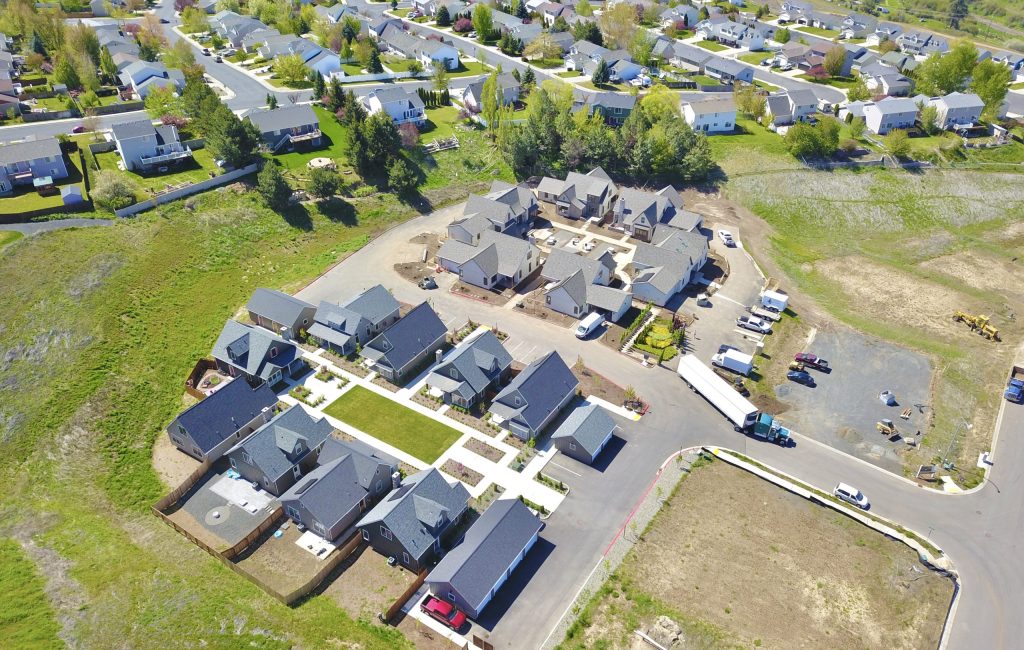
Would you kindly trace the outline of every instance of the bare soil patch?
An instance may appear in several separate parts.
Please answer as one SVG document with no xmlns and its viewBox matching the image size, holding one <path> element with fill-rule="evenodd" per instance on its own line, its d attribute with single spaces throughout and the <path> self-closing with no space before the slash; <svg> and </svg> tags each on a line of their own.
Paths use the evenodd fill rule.
<svg viewBox="0 0 1024 650">
<path fill-rule="evenodd" d="M 295 543 L 302 535 L 293 522 L 283 519 L 287 526 L 278 539 L 272 535 L 277 530 L 281 530 L 283 526 L 270 530 L 257 541 L 252 549 L 244 552 L 237 560 L 236 564 L 252 574 L 279 593 L 288 594 L 304 584 L 316 574 L 324 565 L 329 555 L 325 553 L 320 558 Z"/>
<path fill-rule="evenodd" d="M 972 249 L 931 259 L 919 264 L 920 268 L 950 277 L 971 288 L 1011 296 L 1015 299 L 1021 299 L 1022 295 L 1019 283 L 1007 282 L 1008 278 L 1017 277 L 1024 268 L 1022 264 L 983 255 Z"/>
<path fill-rule="evenodd" d="M 580 382 L 579 390 L 584 398 L 592 395 L 618 406 L 624 405 L 626 398 L 626 393 L 625 389 L 593 370 L 578 363 L 572 367 L 573 373 Z"/>
<path fill-rule="evenodd" d="M 471 486 L 475 486 L 482 480 L 483 475 L 457 461 L 452 460 L 448 460 L 442 465 L 441 470 L 453 477 Z"/>
<path fill-rule="evenodd" d="M 154 469 L 161 480 L 168 488 L 172 489 L 182 484 L 188 476 L 200 466 L 199 462 L 181 451 L 174 446 L 165 432 L 161 431 L 157 436 L 153 446 L 152 461 Z"/>
<path fill-rule="evenodd" d="M 459 280 L 452 286 L 451 293 L 465 297 L 485 302 L 497 306 L 503 306 L 511 299 L 515 292 L 511 289 L 506 289 L 502 292 L 492 291 Z"/>
<path fill-rule="evenodd" d="M 914 551 L 848 518 L 789 493 L 736 468 L 717 462 L 693 472 L 670 499 L 621 566 L 588 607 L 591 624 L 576 634 L 568 647 L 629 647 L 634 629 L 652 629 L 659 616 L 667 616 L 681 626 L 688 647 L 847 648 L 881 647 L 913 649 L 937 645 L 953 591 L 953 583 L 921 565 Z"/>
<path fill-rule="evenodd" d="M 323 593 L 348 612 L 351 617 L 358 619 L 377 621 L 376 614 L 385 611 L 415 579 L 415 574 L 399 566 L 391 567 L 387 566 L 387 558 L 364 544 L 350 555 L 340 566 L 340 574 L 325 588 Z"/>
<path fill-rule="evenodd" d="M 504 452 L 480 440 L 471 437 L 462 445 L 467 449 L 495 463 L 501 460 L 504 455 Z"/>
</svg>

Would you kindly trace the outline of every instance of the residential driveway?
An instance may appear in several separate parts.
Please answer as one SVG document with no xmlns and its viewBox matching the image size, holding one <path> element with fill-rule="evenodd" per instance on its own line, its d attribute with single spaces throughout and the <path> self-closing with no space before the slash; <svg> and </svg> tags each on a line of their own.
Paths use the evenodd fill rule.
<svg viewBox="0 0 1024 650">
<path fill-rule="evenodd" d="M 924 429 L 931 407 L 917 408 L 930 402 L 931 363 L 926 357 L 843 327 L 832 330 L 818 332 L 808 350 L 828 360 L 834 369 L 831 373 L 811 372 L 818 384 L 812 389 L 792 382 L 776 387 L 776 396 L 794 407 L 784 413 L 783 420 L 795 430 L 816 440 L 896 473 L 901 473 L 902 463 L 896 452 L 907 447 L 901 440 L 891 441 L 876 430 L 875 423 L 884 418 L 891 419 L 903 435 L 912 436 Z M 898 406 L 888 407 L 881 402 L 878 394 L 886 389 L 895 393 Z M 913 410 L 909 421 L 899 417 L 906 407 Z"/>
</svg>

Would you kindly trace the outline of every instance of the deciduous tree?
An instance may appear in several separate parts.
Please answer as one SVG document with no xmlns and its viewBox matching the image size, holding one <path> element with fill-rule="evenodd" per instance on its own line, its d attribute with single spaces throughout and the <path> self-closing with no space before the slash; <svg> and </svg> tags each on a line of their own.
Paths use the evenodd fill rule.
<svg viewBox="0 0 1024 650">
<path fill-rule="evenodd" d="M 257 192 L 265 204 L 273 210 L 278 211 L 287 207 L 292 191 L 275 161 L 271 160 L 265 163 L 257 178 Z"/>
<path fill-rule="evenodd" d="M 477 34 L 478 39 L 482 42 L 490 39 L 493 29 L 493 15 L 490 7 L 483 3 L 476 3 L 472 13 L 472 25 Z"/>
</svg>

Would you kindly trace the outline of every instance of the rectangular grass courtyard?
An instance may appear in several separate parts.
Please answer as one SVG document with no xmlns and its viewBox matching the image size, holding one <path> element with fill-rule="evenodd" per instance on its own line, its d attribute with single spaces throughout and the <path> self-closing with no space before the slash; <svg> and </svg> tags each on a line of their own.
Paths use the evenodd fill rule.
<svg viewBox="0 0 1024 650">
<path fill-rule="evenodd" d="M 342 421 L 427 463 L 432 463 L 461 436 L 460 432 L 437 421 L 401 405 L 395 401 L 379 395 L 361 386 L 356 386 L 325 408 L 325 413 Z"/>
</svg>

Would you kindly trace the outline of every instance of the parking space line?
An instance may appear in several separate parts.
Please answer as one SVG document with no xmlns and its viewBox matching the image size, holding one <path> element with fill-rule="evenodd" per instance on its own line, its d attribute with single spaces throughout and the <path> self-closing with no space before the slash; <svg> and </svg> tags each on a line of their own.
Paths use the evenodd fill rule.
<svg viewBox="0 0 1024 650">
<path fill-rule="evenodd" d="M 578 477 L 582 477 L 582 475 L 559 464 L 553 461 L 549 461 L 549 465 L 550 464 Z"/>
<path fill-rule="evenodd" d="M 712 298 L 721 298 L 733 303 L 737 305 L 745 308 L 747 306 L 742 303 L 725 295 L 720 292 L 713 294 Z"/>
</svg>

